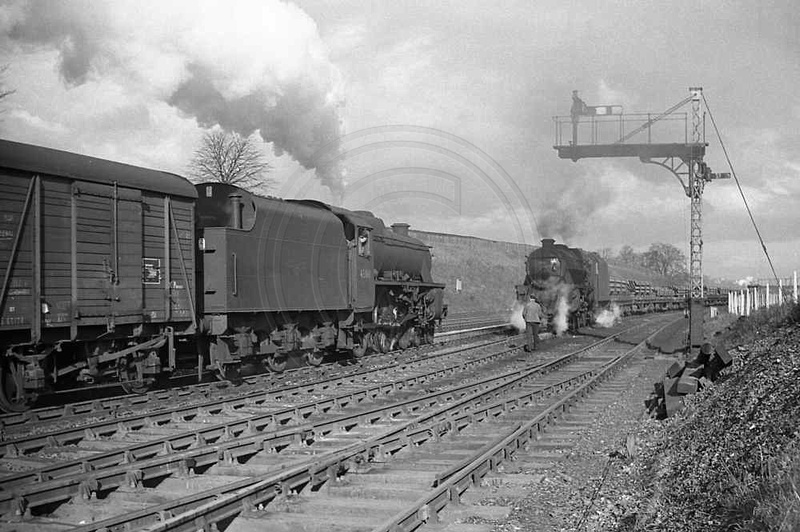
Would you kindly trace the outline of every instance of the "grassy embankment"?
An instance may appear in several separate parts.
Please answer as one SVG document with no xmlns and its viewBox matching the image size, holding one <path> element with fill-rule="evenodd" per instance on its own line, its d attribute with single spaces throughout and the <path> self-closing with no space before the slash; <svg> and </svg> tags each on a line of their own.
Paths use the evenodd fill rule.
<svg viewBox="0 0 800 532">
<path fill-rule="evenodd" d="M 735 360 L 715 384 L 690 398 L 685 411 L 665 422 L 645 446 L 644 453 L 634 466 L 641 499 L 633 525 L 630 519 L 617 530 L 656 531 L 720 531 L 725 530 L 800 531 L 800 308 L 794 304 L 760 311 L 747 318 L 735 318 L 725 313 L 710 323 L 716 342 L 724 340 Z"/>
<path fill-rule="evenodd" d="M 445 298 L 451 314 L 465 313 L 472 314 L 483 312 L 490 314 L 501 314 L 509 311 L 515 300 L 514 285 L 524 282 L 526 254 L 520 250 L 507 248 L 500 243 L 484 240 L 469 238 L 450 241 L 434 241 L 426 240 L 423 234 L 421 238 L 433 247 L 433 275 L 434 279 L 447 285 Z M 456 292 L 456 279 L 461 279 L 462 288 L 461 292 Z"/>
</svg>

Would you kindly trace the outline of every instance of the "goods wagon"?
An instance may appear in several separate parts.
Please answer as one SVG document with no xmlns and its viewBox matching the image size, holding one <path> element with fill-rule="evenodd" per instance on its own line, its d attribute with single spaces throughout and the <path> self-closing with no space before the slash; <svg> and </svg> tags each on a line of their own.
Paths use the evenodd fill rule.
<svg viewBox="0 0 800 532">
<path fill-rule="evenodd" d="M 36 146 L 0 140 L 0 268 L 4 273 L 0 303 L 0 411 L 25 410 L 40 395 L 54 391 L 116 384 L 135 394 L 178 377 L 238 379 L 243 365 L 282 370 L 290 357 L 304 358 L 309 364 L 319 364 L 325 356 L 344 349 L 359 357 L 369 350 L 384 352 L 432 341 L 435 323 L 444 318 L 443 285 L 432 280 L 430 248 L 408 235 L 405 223 L 388 228 L 370 212 L 347 210 L 311 200 L 289 200 L 259 196 L 223 182 L 193 185 L 180 176 Z"/>
<path fill-rule="evenodd" d="M 194 231 L 195 189 L 187 180 L 171 174 L 11 141 L 0 141 L 0 269 L 3 273 L 0 301 L 0 347 L 4 354 L 0 368 L 0 406 L 9 411 L 26 403 L 26 391 L 33 392 L 60 381 L 90 383 L 113 378 L 131 388 L 162 371 L 160 350 L 166 350 L 166 366 L 175 367 L 175 335 L 190 333 L 195 324 Z"/>
</svg>

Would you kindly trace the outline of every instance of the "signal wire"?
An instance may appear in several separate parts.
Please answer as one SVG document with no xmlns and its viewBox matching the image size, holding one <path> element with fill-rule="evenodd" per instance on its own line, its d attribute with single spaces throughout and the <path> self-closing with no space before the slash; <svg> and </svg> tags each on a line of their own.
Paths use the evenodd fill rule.
<svg viewBox="0 0 800 532">
<path fill-rule="evenodd" d="M 721 146 L 731 172 L 743 201 L 748 214 L 769 264 L 771 270 L 777 286 L 781 285 L 774 267 L 773 263 L 752 212 L 750 208 L 733 166 L 727 150 L 724 143 L 704 93 L 703 94 L 703 100 L 716 134 Z M 781 293 L 781 297 L 785 300 L 786 296 Z"/>
</svg>

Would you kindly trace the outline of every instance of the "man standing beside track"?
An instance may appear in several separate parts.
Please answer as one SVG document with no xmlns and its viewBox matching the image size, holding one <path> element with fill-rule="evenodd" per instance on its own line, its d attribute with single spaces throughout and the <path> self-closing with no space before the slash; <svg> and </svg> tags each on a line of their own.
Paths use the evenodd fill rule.
<svg viewBox="0 0 800 532">
<path fill-rule="evenodd" d="M 529 302 L 525 306 L 523 312 L 523 318 L 526 323 L 526 330 L 527 342 L 526 351 L 529 352 L 538 350 L 539 339 L 538 334 L 542 316 L 542 309 L 536 300 L 534 295 L 531 294 Z"/>
</svg>

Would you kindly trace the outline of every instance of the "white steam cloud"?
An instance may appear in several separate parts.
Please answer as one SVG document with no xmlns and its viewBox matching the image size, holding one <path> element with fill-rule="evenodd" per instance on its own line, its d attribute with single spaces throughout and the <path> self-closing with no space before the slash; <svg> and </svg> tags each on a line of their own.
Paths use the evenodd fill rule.
<svg viewBox="0 0 800 532">
<path fill-rule="evenodd" d="M 524 304 L 518 300 L 514 302 L 511 312 L 509 316 L 509 322 L 519 333 L 526 331 L 526 324 L 523 316 Z"/>
<path fill-rule="evenodd" d="M 553 319 L 553 325 L 554 331 L 557 336 L 561 336 L 568 328 L 568 320 L 570 312 L 570 307 L 567 298 L 569 292 L 567 287 L 567 291 L 560 290 L 557 296 L 557 299 L 555 313 Z M 567 285 L 561 285 L 565 287 Z"/>
<path fill-rule="evenodd" d="M 296 5 L 275 0 L 239 1 L 187 0 L 147 3 L 130 0 L 99 2 L 95 0 L 12 1 L 0 5 L 0 45 L 58 52 L 58 69 L 65 84 L 74 87 L 116 79 L 119 86 L 133 87 L 150 102 L 172 107 L 208 129 L 217 125 L 247 137 L 256 132 L 271 145 L 276 155 L 288 154 L 306 169 L 314 169 L 321 181 L 337 194 L 342 191 L 341 173 L 335 164 L 319 162 L 315 156 L 324 146 L 327 155 L 338 153 L 337 140 L 340 136 L 341 74 L 330 61 L 314 21 Z"/>
<path fill-rule="evenodd" d="M 622 314 L 620 307 L 615 303 L 612 302 L 611 307 L 606 309 L 603 309 L 595 315 L 594 320 L 596 325 L 604 328 L 608 328 L 614 325 L 620 318 Z"/>
</svg>

